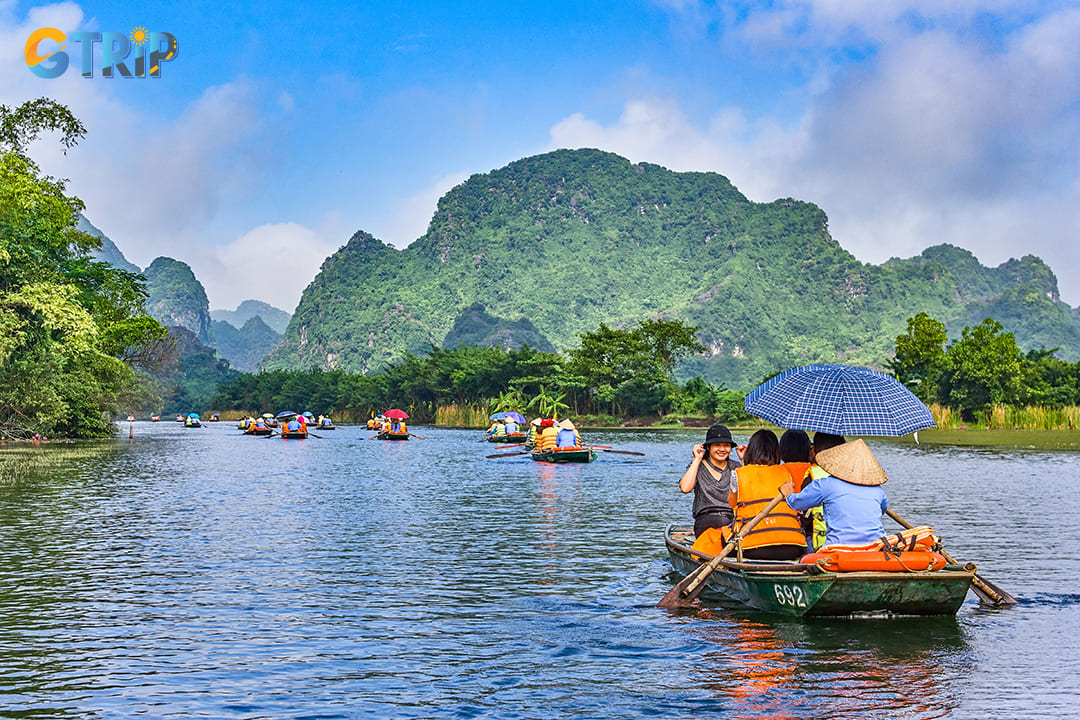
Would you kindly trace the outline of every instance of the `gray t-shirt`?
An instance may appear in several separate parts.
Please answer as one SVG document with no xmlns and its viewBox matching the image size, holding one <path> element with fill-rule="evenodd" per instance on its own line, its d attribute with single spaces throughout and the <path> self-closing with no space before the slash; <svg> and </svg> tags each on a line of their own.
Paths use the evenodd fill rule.
<svg viewBox="0 0 1080 720">
<path fill-rule="evenodd" d="M 733 512 L 727 500 L 731 487 L 732 471 L 736 468 L 741 466 L 741 462 L 733 457 L 729 457 L 725 468 L 721 471 L 704 458 L 699 465 L 694 490 L 693 514 L 695 518 L 710 512 L 721 511 Z M 718 474 L 719 480 L 714 477 L 710 469 Z"/>
</svg>

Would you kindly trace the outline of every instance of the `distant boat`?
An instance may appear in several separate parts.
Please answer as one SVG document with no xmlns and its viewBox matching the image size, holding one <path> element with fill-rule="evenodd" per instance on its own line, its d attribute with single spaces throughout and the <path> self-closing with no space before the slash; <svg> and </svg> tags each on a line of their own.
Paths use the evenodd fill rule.
<svg viewBox="0 0 1080 720">
<path fill-rule="evenodd" d="M 153 422 L 157 422 L 160 420 L 160 416 L 156 415 L 152 415 L 150 419 Z"/>
</svg>

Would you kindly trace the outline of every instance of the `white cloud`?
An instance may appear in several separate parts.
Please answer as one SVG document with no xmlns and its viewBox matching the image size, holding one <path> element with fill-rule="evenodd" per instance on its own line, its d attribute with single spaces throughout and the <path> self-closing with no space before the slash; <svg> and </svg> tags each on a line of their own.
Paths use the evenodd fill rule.
<svg viewBox="0 0 1080 720">
<path fill-rule="evenodd" d="M 339 246 L 314 230 L 289 222 L 256 227 L 230 243 L 190 260 L 196 274 L 208 292 L 211 306 L 216 309 L 232 309 L 245 299 L 260 299 L 288 312 L 293 311 L 303 291 L 317 273 L 322 263 Z"/>
<path fill-rule="evenodd" d="M 931 245 L 947 242 L 969 249 L 990 266 L 1030 253 L 1043 258 L 1056 273 L 1064 301 L 1080 305 L 1080 283 L 1069 270 L 1080 262 L 1080 244 L 1075 242 L 1080 223 L 1080 61 L 1073 38 L 1080 34 L 1080 10 L 1053 13 L 1009 36 L 1001 46 L 980 45 L 947 30 L 885 26 L 905 8 L 935 8 L 926 2 L 893 2 L 871 24 L 878 35 L 893 37 L 877 46 L 873 59 L 854 65 L 825 66 L 813 81 L 816 89 L 797 124 L 786 126 L 766 116 L 753 116 L 751 108 L 725 107 L 704 123 L 691 121 L 678 100 L 667 98 L 628 99 L 618 121 L 605 125 L 577 112 L 552 127 L 550 147 L 597 147 L 678 170 L 710 170 L 722 173 L 752 199 L 763 202 L 788 195 L 815 202 L 828 213 L 833 237 L 859 258 L 870 263 L 914 255 Z M 837 2 L 777 3 L 782 9 L 810 5 L 835 28 L 858 21 Z M 973 2 L 955 2 L 945 10 L 959 17 L 972 13 Z"/>
</svg>

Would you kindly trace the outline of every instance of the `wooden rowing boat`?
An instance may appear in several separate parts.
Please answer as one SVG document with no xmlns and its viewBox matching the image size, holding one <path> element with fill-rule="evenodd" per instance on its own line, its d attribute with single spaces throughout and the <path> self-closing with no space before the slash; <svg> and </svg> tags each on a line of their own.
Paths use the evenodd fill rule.
<svg viewBox="0 0 1080 720">
<path fill-rule="evenodd" d="M 755 609 L 788 616 L 805 617 L 833 616 L 956 615 L 974 578 L 974 566 L 947 565 L 941 570 L 926 572 L 827 572 L 817 565 L 797 562 L 762 561 L 739 562 L 729 558 L 722 561 L 706 582 L 702 596 L 731 600 Z M 713 557 L 692 549 L 694 539 L 693 530 L 672 526 L 665 532 L 665 540 L 672 566 L 684 577 Z"/>
<path fill-rule="evenodd" d="M 384 440 L 395 440 L 408 441 L 410 436 L 408 432 L 401 433 L 387 432 L 381 432 L 376 437 L 377 439 Z"/>
<path fill-rule="evenodd" d="M 542 451 L 534 451 L 530 453 L 531 457 L 534 461 L 551 463 L 585 463 L 590 462 L 596 458 L 596 454 L 590 447 L 566 449 L 555 448 Z"/>
<path fill-rule="evenodd" d="M 528 438 L 528 432 L 516 432 L 499 435 L 489 435 L 487 438 L 488 442 L 504 444 L 519 442 L 525 442 Z"/>
<path fill-rule="evenodd" d="M 280 434 L 283 439 L 305 439 L 308 437 L 308 433 L 306 429 L 302 430 L 289 430 L 282 430 Z"/>
</svg>

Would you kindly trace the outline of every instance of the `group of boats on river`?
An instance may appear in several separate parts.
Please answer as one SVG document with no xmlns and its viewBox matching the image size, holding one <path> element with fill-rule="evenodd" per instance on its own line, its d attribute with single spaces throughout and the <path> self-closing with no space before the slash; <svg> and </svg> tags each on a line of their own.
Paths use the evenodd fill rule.
<svg viewBox="0 0 1080 720">
<path fill-rule="evenodd" d="M 1007 606 L 1019 602 L 1013 596 L 978 575 L 974 563 L 960 564 L 943 550 L 941 538 L 928 527 L 914 527 L 890 509 L 885 512 L 906 530 L 859 547 L 826 546 L 793 560 L 755 559 L 743 556 L 743 540 L 760 521 L 765 528 L 788 496 L 784 489 L 765 506 L 752 520 L 744 517 L 711 546 L 695 529 L 674 523 L 665 530 L 664 540 L 672 567 L 682 578 L 658 604 L 669 609 L 686 607 L 701 594 L 767 612 L 790 616 L 952 615 L 957 612 L 970 588 L 984 605 Z M 864 413 L 871 418 L 869 425 L 828 421 L 828 434 L 836 428 L 849 436 L 902 435 L 935 426 L 927 408 L 891 377 L 867 369 L 836 365 L 819 365 L 785 371 L 746 396 L 746 410 L 781 427 L 820 431 L 827 423 L 800 405 L 807 392 L 827 396 L 845 392 L 843 385 L 831 383 L 827 391 L 799 389 L 792 398 L 777 403 L 774 390 L 801 373 L 837 374 L 858 386 L 855 402 L 846 398 L 830 404 L 851 415 L 858 405 L 875 405 Z M 514 410 L 494 413 L 482 441 L 499 444 L 497 449 L 520 449 L 486 456 L 496 458 L 529 455 L 533 461 L 545 463 L 587 463 L 596 459 L 598 451 L 640 456 L 645 454 L 582 442 L 578 428 L 568 419 L 538 417 L 530 420 Z M 337 428 L 328 416 L 288 412 L 244 418 L 238 425 L 244 434 L 298 439 L 314 435 L 310 429 L 331 430 Z M 407 412 L 394 408 L 372 417 L 366 424 L 372 439 L 399 441 L 423 438 L 408 431 Z M 908 415 L 900 423 L 879 424 L 896 406 Z M 187 427 L 200 427 L 201 418 L 194 413 L 176 418 Z M 802 416 L 784 415 L 768 403 L 787 408 L 795 406 Z"/>
</svg>

